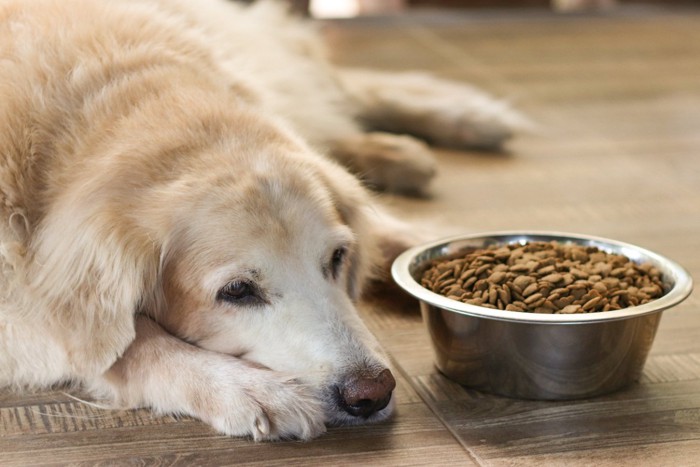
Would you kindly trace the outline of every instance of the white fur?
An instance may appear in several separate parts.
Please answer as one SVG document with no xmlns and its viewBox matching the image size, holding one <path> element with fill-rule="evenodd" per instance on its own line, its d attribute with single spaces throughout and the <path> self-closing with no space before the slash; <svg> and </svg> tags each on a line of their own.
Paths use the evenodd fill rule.
<svg viewBox="0 0 700 467">
<path fill-rule="evenodd" d="M 96 397 L 121 408 L 147 406 L 161 413 L 183 413 L 199 418 L 225 434 L 265 439 L 313 437 L 324 431 L 326 423 L 357 423 L 387 419 L 395 402 L 364 417 L 352 416 L 342 402 L 342 386 L 361 380 L 376 380 L 387 402 L 393 382 L 387 374 L 388 359 L 353 307 L 375 264 L 388 261 L 411 241 L 397 222 L 385 223 L 357 178 L 319 154 L 322 150 L 380 188 L 422 192 L 436 170 L 427 146 L 412 137 L 366 132 L 363 126 L 386 104 L 398 131 L 411 129 L 417 118 L 439 121 L 432 136 L 446 144 L 499 145 L 517 124 L 517 114 L 473 90 L 430 78 L 402 78 L 394 84 L 383 75 L 361 74 L 353 81 L 330 66 L 311 26 L 289 18 L 279 5 L 267 2 L 249 8 L 223 1 L 155 0 L 0 0 L 0 386 L 42 387 L 66 381 L 82 384 Z M 227 299 L 223 291 L 241 281 L 251 286 L 245 300 Z M 459 94 L 464 108 L 479 107 L 480 111 L 449 112 L 447 94 Z M 433 94 L 424 104 L 410 97 L 417 87 Z"/>
</svg>

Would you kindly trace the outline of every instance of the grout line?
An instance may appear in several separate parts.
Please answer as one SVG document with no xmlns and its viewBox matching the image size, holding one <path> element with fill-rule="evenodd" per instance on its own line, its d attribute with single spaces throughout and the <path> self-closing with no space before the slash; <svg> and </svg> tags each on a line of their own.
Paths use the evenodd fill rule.
<svg viewBox="0 0 700 467">
<path fill-rule="evenodd" d="M 465 451 L 467 455 L 477 466 L 485 466 L 490 465 L 483 462 L 478 454 L 475 453 L 461 438 L 455 429 L 442 417 L 423 392 L 419 386 L 415 384 L 413 377 L 410 376 L 393 356 L 390 356 L 394 367 L 408 383 L 421 400 L 426 405 L 436 418 Z"/>
<path fill-rule="evenodd" d="M 445 40 L 424 26 L 409 19 L 404 20 L 406 30 L 410 36 L 444 58 L 453 65 L 470 73 L 479 75 L 488 82 L 492 83 L 513 95 L 522 95 L 520 89 L 491 68 L 478 60 L 473 56 L 463 51 L 458 47 Z"/>
</svg>

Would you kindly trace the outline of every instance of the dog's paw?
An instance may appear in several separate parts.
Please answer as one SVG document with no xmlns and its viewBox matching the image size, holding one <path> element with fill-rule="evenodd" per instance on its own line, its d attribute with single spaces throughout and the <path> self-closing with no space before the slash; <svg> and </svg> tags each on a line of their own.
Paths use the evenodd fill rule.
<svg viewBox="0 0 700 467">
<path fill-rule="evenodd" d="M 509 139 L 517 134 L 535 131 L 535 126 L 529 119 L 513 108 L 507 101 L 493 97 L 489 93 L 468 84 L 439 78 L 421 73 L 406 73 L 400 75 L 397 88 L 385 90 L 384 98 L 398 115 L 397 119 L 415 134 L 436 145 L 462 148 L 466 147 L 473 148 L 498 149 Z"/>
<path fill-rule="evenodd" d="M 286 439 L 295 439 L 308 440 L 325 432 L 324 412 L 321 400 L 309 387 L 275 372 L 255 369 L 253 374 L 244 375 L 239 372 L 231 377 L 217 380 L 210 404 L 202 399 L 200 418 L 220 432 L 232 436 L 251 436 L 255 441 Z"/>
<path fill-rule="evenodd" d="M 527 118 L 511 107 L 506 101 L 498 99 L 475 87 L 461 82 L 443 79 L 422 72 L 390 73 L 346 70 L 343 75 L 347 86 L 354 91 L 354 95 L 362 109 L 362 118 L 369 127 L 391 132 L 413 134 L 435 145 L 462 148 L 476 148 L 497 149 L 515 134 L 535 132 L 537 127 Z"/>
<path fill-rule="evenodd" d="M 418 194 L 425 194 L 430 183 L 436 172 L 436 162 L 428 146 L 423 142 L 413 137 L 405 135 L 397 135 L 379 132 L 373 132 L 364 134 L 339 142 L 334 151 L 335 155 L 361 178 L 367 185 L 380 190 L 397 193 Z"/>
<path fill-rule="evenodd" d="M 525 117 L 511 107 L 507 102 L 496 99 L 478 90 L 465 86 L 460 86 L 462 93 L 456 94 L 452 102 L 445 102 L 443 107 L 436 101 L 435 111 L 436 117 L 431 125 L 427 138 L 436 144 L 452 147 L 462 147 L 481 148 L 491 150 L 500 148 L 508 140 L 516 134 L 534 131 L 534 125 Z"/>
</svg>

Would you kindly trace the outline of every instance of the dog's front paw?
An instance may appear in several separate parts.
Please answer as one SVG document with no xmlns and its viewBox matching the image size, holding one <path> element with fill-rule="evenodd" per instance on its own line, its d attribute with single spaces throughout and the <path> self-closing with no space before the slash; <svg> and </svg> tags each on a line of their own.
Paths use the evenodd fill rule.
<svg viewBox="0 0 700 467">
<path fill-rule="evenodd" d="M 233 436 L 250 436 L 257 441 L 295 438 L 305 440 L 318 436 L 325 431 L 323 406 L 321 400 L 309 387 L 275 372 L 255 369 L 253 374 L 244 375 L 239 373 L 226 381 L 222 379 L 215 384 L 215 390 L 209 403 L 202 399 L 200 418 L 222 433 Z"/>
</svg>

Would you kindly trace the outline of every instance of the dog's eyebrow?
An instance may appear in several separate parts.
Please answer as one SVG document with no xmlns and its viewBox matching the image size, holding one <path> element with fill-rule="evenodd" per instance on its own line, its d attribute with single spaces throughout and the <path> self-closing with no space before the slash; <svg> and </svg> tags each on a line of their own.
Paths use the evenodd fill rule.
<svg viewBox="0 0 700 467">
<path fill-rule="evenodd" d="M 254 280 L 259 282 L 262 276 L 262 275 L 259 269 L 248 269 L 244 272 L 247 274 Z"/>
<path fill-rule="evenodd" d="M 335 230 L 329 237 L 329 241 L 332 245 L 334 249 L 340 246 L 344 246 L 347 248 L 351 248 L 355 245 L 356 241 L 356 237 L 354 233 L 350 227 L 346 224 L 342 224 L 334 229 Z"/>
</svg>

